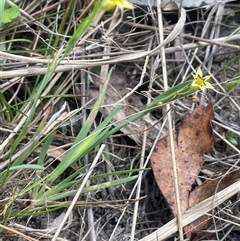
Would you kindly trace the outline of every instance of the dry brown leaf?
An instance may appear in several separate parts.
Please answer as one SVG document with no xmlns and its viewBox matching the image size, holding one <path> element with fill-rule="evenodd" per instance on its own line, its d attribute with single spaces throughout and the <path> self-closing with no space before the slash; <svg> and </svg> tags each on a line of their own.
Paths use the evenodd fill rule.
<svg viewBox="0 0 240 241">
<path fill-rule="evenodd" d="M 174 143 L 177 166 L 179 183 L 179 187 L 181 207 L 181 212 L 184 213 L 188 207 L 188 203 L 189 193 L 195 180 L 195 178 L 199 173 L 204 160 L 204 153 L 211 151 L 214 142 L 211 124 L 211 121 L 213 117 L 213 106 L 211 102 L 205 107 L 196 107 L 192 113 L 188 112 L 186 113 L 178 130 L 174 134 Z M 158 141 L 156 146 L 156 150 L 151 157 L 151 162 L 155 178 L 159 188 L 165 197 L 175 217 L 177 214 L 174 183 L 172 161 L 169 136 L 167 136 Z"/>
<path fill-rule="evenodd" d="M 240 176 L 240 170 L 238 170 L 231 172 L 227 169 L 224 169 L 220 172 L 218 172 L 214 174 L 214 175 L 211 179 L 207 180 L 200 186 L 199 186 L 193 190 L 190 194 L 189 199 L 189 208 L 190 208 L 204 200 L 212 196 L 216 193 L 224 189 L 232 184 L 238 180 L 239 180 Z M 186 237 L 190 239 L 191 240 L 195 237 L 195 233 L 199 231 L 204 229 L 208 229 L 211 224 L 209 215 L 203 215 L 203 216 L 193 222 L 184 228 L 184 229 L 186 233 Z M 199 236 L 197 240 L 202 240 L 202 239 L 198 239 L 200 238 Z"/>
<path fill-rule="evenodd" d="M 54 146 L 50 145 L 47 152 L 47 155 L 54 158 L 60 160 L 58 161 L 62 161 L 66 154 L 66 150 L 65 150 L 62 148 L 61 148 Z"/>
<path fill-rule="evenodd" d="M 104 106 L 100 110 L 104 116 L 108 116 L 111 111 L 116 107 L 115 103 L 119 102 L 125 95 L 129 93 L 129 88 L 131 89 L 127 76 L 122 73 L 117 72 L 113 70 L 110 81 L 110 85 L 107 90 L 104 101 Z M 147 148 L 151 147 L 158 134 L 161 127 L 160 124 L 155 124 L 159 121 L 153 117 L 149 115 L 147 115 L 142 118 L 128 125 L 121 129 L 122 132 L 130 137 L 137 143 L 142 143 L 142 138 L 144 130 L 148 129 L 147 143 Z M 140 111 L 144 108 L 144 106 L 139 97 L 139 96 L 134 93 L 120 103 L 125 105 L 114 117 L 114 123 L 118 124 Z M 95 88 L 89 89 L 89 98 L 92 99 L 98 96 L 99 90 Z M 98 87 L 100 86 L 100 79 L 93 75 L 94 85 Z M 167 130 L 163 129 L 163 134 Z"/>
</svg>

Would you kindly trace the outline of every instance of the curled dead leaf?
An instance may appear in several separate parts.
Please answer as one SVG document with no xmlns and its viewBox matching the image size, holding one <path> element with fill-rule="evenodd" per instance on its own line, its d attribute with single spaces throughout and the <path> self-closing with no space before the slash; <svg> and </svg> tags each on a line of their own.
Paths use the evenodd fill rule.
<svg viewBox="0 0 240 241">
<path fill-rule="evenodd" d="M 208 152 L 212 149 L 214 141 L 213 136 L 211 122 L 213 118 L 213 106 L 211 102 L 205 107 L 196 107 L 193 112 L 187 112 L 183 118 L 182 122 L 178 130 L 174 134 L 174 143 L 178 174 L 179 187 L 181 207 L 181 212 L 184 213 L 188 207 L 189 193 L 195 180 L 195 177 L 199 174 L 201 167 L 204 162 L 204 153 Z M 169 136 L 166 136 L 159 140 L 156 146 L 156 150 L 151 157 L 151 162 L 155 178 L 159 188 L 165 197 L 174 215 L 177 215 L 174 181 L 172 161 Z"/>
</svg>

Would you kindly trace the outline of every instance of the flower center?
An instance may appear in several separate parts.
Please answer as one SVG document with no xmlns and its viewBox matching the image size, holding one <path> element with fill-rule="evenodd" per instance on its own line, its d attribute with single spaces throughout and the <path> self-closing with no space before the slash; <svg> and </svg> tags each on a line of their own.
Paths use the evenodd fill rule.
<svg viewBox="0 0 240 241">
<path fill-rule="evenodd" d="M 196 84 L 202 87 L 203 86 L 205 85 L 204 80 L 199 76 L 198 75 L 195 81 Z"/>
</svg>

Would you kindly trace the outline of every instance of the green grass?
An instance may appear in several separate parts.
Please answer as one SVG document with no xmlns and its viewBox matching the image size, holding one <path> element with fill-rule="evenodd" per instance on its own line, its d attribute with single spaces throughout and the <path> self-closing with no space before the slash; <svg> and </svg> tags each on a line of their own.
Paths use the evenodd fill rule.
<svg viewBox="0 0 240 241">
<path fill-rule="evenodd" d="M 86 81 L 80 78 L 80 71 L 75 74 L 74 69 L 66 73 L 55 73 L 56 68 L 61 65 L 61 61 L 71 59 L 73 50 L 88 30 L 93 30 L 92 22 L 99 11 L 100 1 L 96 1 L 95 5 L 85 12 L 81 9 L 87 9 L 86 0 L 81 7 L 74 1 L 67 1 L 66 6 L 59 5 L 52 9 L 38 13 L 40 6 L 35 7 L 36 16 L 32 13 L 35 19 L 13 19 L 8 23 L 1 25 L 2 31 L 6 36 L 6 40 L 0 44 L 6 44 L 6 52 L 36 58 L 53 60 L 48 64 L 41 64 L 29 67 L 47 67 L 46 75 L 40 75 L 36 72 L 31 75 L 16 80 L 16 84 L 11 86 L 4 91 L 0 92 L 0 115 L 6 122 L 7 127 L 17 133 L 7 134 L 0 150 L 2 162 L 6 163 L 0 174 L 0 180 L 2 209 L 0 217 L 0 221 L 7 224 L 12 220 L 53 212 L 57 210 L 69 207 L 71 198 L 76 194 L 86 175 L 89 170 L 92 161 L 98 152 L 100 145 L 110 140 L 114 134 L 119 133 L 122 128 L 147 115 L 154 110 L 163 108 L 165 104 L 192 94 L 196 91 L 191 89 L 192 80 L 185 81 L 171 88 L 155 98 L 141 111 L 127 118 L 118 125 L 113 119 L 123 106 L 121 104 L 113 108 L 112 112 L 104 118 L 99 118 L 99 113 L 105 97 L 113 69 L 110 70 L 101 85 L 99 94 L 90 110 L 79 102 L 74 84 Z M 102 173 L 98 173 L 98 166 L 95 167 L 87 185 L 82 189 L 82 195 L 99 191 L 135 182 L 141 171 L 150 170 L 146 168 L 139 168 L 140 151 L 130 157 L 129 163 L 122 164 L 121 168 L 115 167 L 108 173 L 106 169 Z M 82 111 L 85 115 L 85 119 L 79 125 L 80 129 L 75 133 L 69 136 L 60 133 L 60 126 L 70 120 L 73 115 Z M 61 147 L 61 154 L 49 162 L 49 148 L 64 136 L 68 141 L 69 147 Z M 66 110 L 54 110 L 54 106 L 60 100 L 66 100 L 75 104 L 75 110 L 66 114 Z M 98 200 L 90 202 L 79 201 L 76 205 L 83 206 L 89 205 L 105 207 L 109 207 L 111 202 Z M 105 163 L 110 155 L 110 150 L 104 150 L 99 161 L 98 165 Z M 18 76 L 17 69 L 29 68 L 28 63 L 22 66 L 14 65 L 12 69 L 16 68 L 16 79 Z M 77 23 L 73 22 L 75 12 L 85 18 L 79 19 Z M 46 37 L 42 37 L 41 22 L 48 26 L 44 33 Z M 16 203 L 27 199 L 27 204 L 20 208 Z M 0 5 L 0 14 L 5 11 L 3 1 Z M 26 8 L 22 1 L 19 7 Z M 89 43 L 85 41 L 84 45 L 79 47 L 83 48 Z M 237 79 L 232 85 L 240 84 Z M 50 121 L 55 121 L 49 129 Z M 90 159 L 88 163 L 84 162 L 86 158 Z M 111 19 L 112 13 L 107 13 Z M 121 157 L 111 155 L 116 159 Z M 22 36 L 23 28 L 25 37 Z M 233 88 L 229 84 L 228 88 Z M 14 127 L 9 126 L 14 123 Z M 56 113 L 60 114 L 54 117 Z"/>
</svg>

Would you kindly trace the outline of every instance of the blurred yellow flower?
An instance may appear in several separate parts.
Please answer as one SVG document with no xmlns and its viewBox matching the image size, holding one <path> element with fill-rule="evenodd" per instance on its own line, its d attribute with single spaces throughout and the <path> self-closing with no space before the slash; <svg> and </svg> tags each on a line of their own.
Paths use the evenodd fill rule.
<svg viewBox="0 0 240 241">
<path fill-rule="evenodd" d="M 121 9 L 127 8 L 129 9 L 133 9 L 134 7 L 132 3 L 131 3 L 127 0 L 103 0 L 101 4 L 101 8 L 104 10 L 108 11 L 114 9 L 115 7 L 119 7 Z"/>
<path fill-rule="evenodd" d="M 201 89 L 203 91 L 208 88 L 210 89 L 214 89 L 214 88 L 211 83 L 208 82 L 208 81 L 211 77 L 211 75 L 210 75 L 203 77 L 203 74 L 201 68 L 199 67 L 196 73 L 197 74 L 192 74 L 192 75 L 194 79 L 191 85 L 191 89 L 198 90 L 196 89 Z"/>
</svg>

